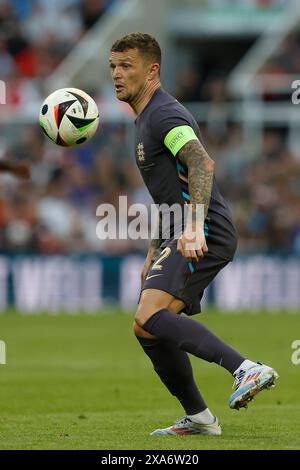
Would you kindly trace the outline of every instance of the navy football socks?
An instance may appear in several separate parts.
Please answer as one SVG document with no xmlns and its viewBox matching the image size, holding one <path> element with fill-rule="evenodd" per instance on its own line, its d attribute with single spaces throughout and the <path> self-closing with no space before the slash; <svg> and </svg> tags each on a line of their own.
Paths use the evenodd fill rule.
<svg viewBox="0 0 300 470">
<path fill-rule="evenodd" d="M 194 380 L 192 368 L 188 355 L 177 347 L 173 342 L 159 339 L 153 339 L 136 336 L 141 346 L 152 362 L 154 369 L 171 394 L 177 398 L 181 403 L 187 415 L 193 415 L 206 409 L 207 407 L 202 397 Z"/>
<path fill-rule="evenodd" d="M 196 321 L 173 313 L 166 309 L 162 309 L 149 318 L 142 327 L 146 331 L 159 338 L 172 341 L 181 349 L 209 362 L 213 362 L 225 368 L 232 374 L 238 368 L 245 358 L 232 348 L 217 337 L 203 325 Z"/>
</svg>

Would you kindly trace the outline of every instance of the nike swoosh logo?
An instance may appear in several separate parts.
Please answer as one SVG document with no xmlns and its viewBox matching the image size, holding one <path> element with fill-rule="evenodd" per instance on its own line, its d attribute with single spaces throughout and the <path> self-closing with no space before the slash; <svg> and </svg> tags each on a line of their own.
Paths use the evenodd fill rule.
<svg viewBox="0 0 300 470">
<path fill-rule="evenodd" d="M 152 278 L 155 277 L 163 275 L 164 274 L 157 274 L 149 276 L 145 279 L 147 280 Z"/>
</svg>

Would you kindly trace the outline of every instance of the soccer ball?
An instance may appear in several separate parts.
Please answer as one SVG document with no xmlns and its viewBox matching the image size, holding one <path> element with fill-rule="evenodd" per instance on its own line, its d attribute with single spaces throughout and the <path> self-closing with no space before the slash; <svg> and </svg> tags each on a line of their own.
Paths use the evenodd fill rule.
<svg viewBox="0 0 300 470">
<path fill-rule="evenodd" d="M 48 96 L 43 103 L 40 110 L 39 121 L 41 127 L 46 136 L 50 138 L 55 144 L 68 147 L 79 145 L 84 143 L 90 140 L 96 132 L 99 122 L 99 114 L 97 106 L 94 100 L 86 93 L 79 89 L 70 87 L 57 90 Z"/>
</svg>

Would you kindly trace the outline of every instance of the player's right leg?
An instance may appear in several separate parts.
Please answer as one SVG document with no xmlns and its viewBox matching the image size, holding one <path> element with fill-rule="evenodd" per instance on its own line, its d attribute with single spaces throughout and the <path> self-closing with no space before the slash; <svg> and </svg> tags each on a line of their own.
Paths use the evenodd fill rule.
<svg viewBox="0 0 300 470">
<path fill-rule="evenodd" d="M 230 408 L 238 410 L 243 407 L 247 408 L 249 402 L 261 391 L 275 386 L 275 380 L 279 377 L 276 371 L 272 367 L 259 363 L 252 363 L 252 361 L 245 361 L 234 374 L 235 379 L 234 386 L 235 391 L 232 394 L 229 399 L 229 404 Z M 247 362 L 250 364 L 247 367 Z"/>
</svg>

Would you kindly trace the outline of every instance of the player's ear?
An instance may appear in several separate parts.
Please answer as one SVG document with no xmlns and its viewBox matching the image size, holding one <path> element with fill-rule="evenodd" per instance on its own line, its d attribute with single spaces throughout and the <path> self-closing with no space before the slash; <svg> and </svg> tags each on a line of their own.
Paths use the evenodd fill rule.
<svg viewBox="0 0 300 470">
<path fill-rule="evenodd" d="M 158 63 L 154 63 L 150 65 L 149 72 L 149 77 L 148 75 L 149 80 L 153 80 L 155 77 L 159 76 L 160 66 Z"/>
</svg>

